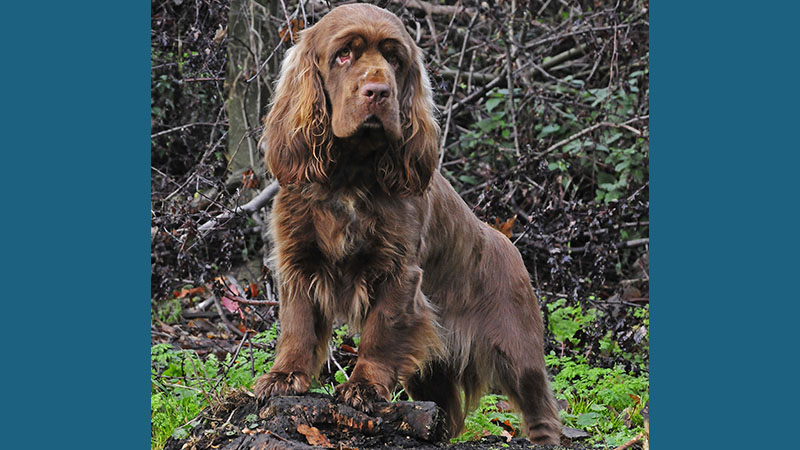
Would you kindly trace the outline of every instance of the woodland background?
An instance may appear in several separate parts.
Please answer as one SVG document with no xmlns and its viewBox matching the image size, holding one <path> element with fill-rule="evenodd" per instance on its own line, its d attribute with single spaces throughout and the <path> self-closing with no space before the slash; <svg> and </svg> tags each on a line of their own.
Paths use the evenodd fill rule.
<svg viewBox="0 0 800 450">
<path fill-rule="evenodd" d="M 586 432 L 585 443 L 612 448 L 638 436 L 635 446 L 646 446 L 649 366 L 649 1 L 474 1 L 379 0 L 372 2 L 397 14 L 425 52 L 442 130 L 441 170 L 479 218 L 504 231 L 520 250 L 540 299 L 547 329 L 546 352 L 565 425 Z M 168 437 L 187 437 L 200 410 L 238 388 L 250 388 L 254 377 L 268 370 L 275 342 L 277 304 L 271 275 L 262 262 L 269 245 L 263 233 L 270 208 L 241 208 L 270 186 L 257 142 L 280 62 L 297 31 L 316 22 L 331 7 L 343 2 L 247 0 L 167 0 L 151 2 L 151 165 L 152 447 L 161 449 Z M 486 434 L 514 433 L 517 422 L 499 396 L 488 396 L 460 440 L 476 439 Z M 357 353 L 358 336 L 340 327 L 331 342 L 332 356 L 315 389 L 325 393 L 348 374 Z"/>
</svg>

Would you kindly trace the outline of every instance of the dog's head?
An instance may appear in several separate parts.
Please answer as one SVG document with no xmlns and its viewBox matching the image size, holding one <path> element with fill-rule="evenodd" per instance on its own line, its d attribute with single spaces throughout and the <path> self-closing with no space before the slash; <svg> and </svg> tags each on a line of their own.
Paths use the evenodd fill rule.
<svg viewBox="0 0 800 450">
<path fill-rule="evenodd" d="M 422 62 L 422 54 L 397 16 L 383 9 L 367 4 L 351 4 L 335 8 L 315 25 L 301 33 L 297 45 L 288 51 L 283 64 L 271 110 L 265 122 L 264 142 L 266 149 L 268 167 L 281 184 L 304 182 L 326 182 L 333 144 L 340 143 L 339 151 L 381 151 L 385 153 L 377 158 L 381 184 L 389 191 L 405 193 L 419 193 L 426 188 L 436 165 L 438 127 L 433 116 L 434 109 L 429 81 Z"/>
</svg>

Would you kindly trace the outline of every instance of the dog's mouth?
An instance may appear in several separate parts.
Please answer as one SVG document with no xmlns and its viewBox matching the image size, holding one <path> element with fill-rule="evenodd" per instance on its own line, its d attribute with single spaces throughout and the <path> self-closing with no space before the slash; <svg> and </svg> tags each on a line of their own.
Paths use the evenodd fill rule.
<svg viewBox="0 0 800 450">
<path fill-rule="evenodd" d="M 373 114 L 369 114 L 362 123 L 361 126 L 363 128 L 373 130 L 383 129 L 383 123 L 377 115 Z"/>
<path fill-rule="evenodd" d="M 334 118 L 334 133 L 337 137 L 361 140 L 373 140 L 377 143 L 383 144 L 400 140 L 402 138 L 399 129 L 398 119 L 392 116 L 391 112 L 383 111 L 369 111 L 364 111 L 354 112 L 347 116 L 341 117 L 339 121 Z M 336 133 L 336 123 L 340 124 L 341 133 Z"/>
</svg>

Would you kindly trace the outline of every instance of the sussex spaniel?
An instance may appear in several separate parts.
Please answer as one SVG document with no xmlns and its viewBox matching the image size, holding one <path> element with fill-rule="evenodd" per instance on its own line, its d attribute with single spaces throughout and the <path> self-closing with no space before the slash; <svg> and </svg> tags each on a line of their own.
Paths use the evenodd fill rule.
<svg viewBox="0 0 800 450">
<path fill-rule="evenodd" d="M 549 385 L 543 358 L 543 321 L 520 254 L 504 235 L 479 221 L 436 168 L 438 133 L 430 84 L 423 65 L 422 54 L 396 15 L 366 3 L 336 7 L 315 25 L 301 33 L 298 43 L 286 53 L 262 140 L 269 169 L 282 186 L 273 205 L 274 263 L 279 285 L 281 333 L 272 370 L 258 379 L 254 387 L 258 397 L 306 392 L 325 359 L 333 322 L 346 322 L 362 333 L 358 360 L 349 380 L 335 389 L 340 401 L 369 412 L 374 402 L 387 400 L 398 381 L 414 399 L 435 401 L 445 412 L 448 433 L 453 436 L 462 429 L 465 414 L 490 386 L 500 388 L 521 412 L 529 440 L 539 443 L 557 443 L 560 431 L 558 414 Z"/>
</svg>

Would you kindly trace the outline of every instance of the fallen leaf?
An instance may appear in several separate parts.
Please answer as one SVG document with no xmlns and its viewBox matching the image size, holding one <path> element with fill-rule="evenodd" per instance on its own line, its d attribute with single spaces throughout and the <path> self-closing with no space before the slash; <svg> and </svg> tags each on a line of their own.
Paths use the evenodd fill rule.
<svg viewBox="0 0 800 450">
<path fill-rule="evenodd" d="M 353 347 L 346 344 L 342 344 L 340 347 L 342 351 L 348 352 L 351 353 L 356 354 L 358 353 L 357 349 L 353 348 Z"/>
<path fill-rule="evenodd" d="M 490 224 L 491 226 L 499 231 L 503 234 L 510 239 L 512 236 L 512 229 L 517 216 L 515 215 L 507 220 L 501 223 L 498 218 L 495 217 L 494 224 Z"/>
<path fill-rule="evenodd" d="M 510 442 L 512 439 L 512 434 L 508 432 L 508 431 L 504 429 L 501 433 L 501 435 L 504 439 L 505 437 L 506 442 Z"/>
<path fill-rule="evenodd" d="M 254 298 L 258 295 L 259 289 L 258 285 L 254 283 L 250 283 L 249 286 L 249 294 L 250 298 Z"/>
<path fill-rule="evenodd" d="M 304 23 L 302 20 L 292 19 L 290 20 L 291 28 L 291 34 L 288 33 L 289 28 L 285 25 L 279 30 L 280 37 L 283 41 L 288 43 L 290 38 L 295 42 L 297 41 L 299 32 L 304 28 Z"/>
<path fill-rule="evenodd" d="M 183 289 L 180 291 L 174 291 L 174 297 L 177 299 L 185 297 L 190 295 L 203 293 L 205 290 L 205 286 L 201 286 L 199 287 L 187 289 Z"/>
<path fill-rule="evenodd" d="M 503 436 L 507 433 L 512 437 L 515 433 L 515 428 L 508 419 L 503 421 L 497 418 L 490 421 L 503 429 Z"/>
<path fill-rule="evenodd" d="M 239 311 L 239 304 L 233 300 L 226 296 L 222 296 L 221 301 L 224 307 L 229 311 L 233 313 Z"/>
<path fill-rule="evenodd" d="M 564 426 L 562 430 L 561 434 L 566 437 L 570 439 L 578 439 L 587 438 L 591 436 L 590 434 L 582 430 Z"/>
<path fill-rule="evenodd" d="M 244 189 L 254 188 L 258 187 L 258 181 L 253 170 L 249 169 L 242 172 L 242 185 Z"/>
<path fill-rule="evenodd" d="M 297 426 L 297 431 L 305 436 L 307 441 L 310 445 L 323 447 L 327 448 L 331 448 L 333 447 L 329 440 L 321 433 L 319 429 L 303 424 Z"/>
<path fill-rule="evenodd" d="M 495 407 L 499 410 L 497 411 L 504 412 L 511 411 L 511 406 L 508 402 L 503 400 L 500 400 L 496 402 Z"/>
<path fill-rule="evenodd" d="M 213 39 L 216 44 L 219 44 L 225 37 L 227 33 L 227 27 L 223 28 L 221 24 L 220 23 L 218 30 L 217 30 Z"/>
</svg>

